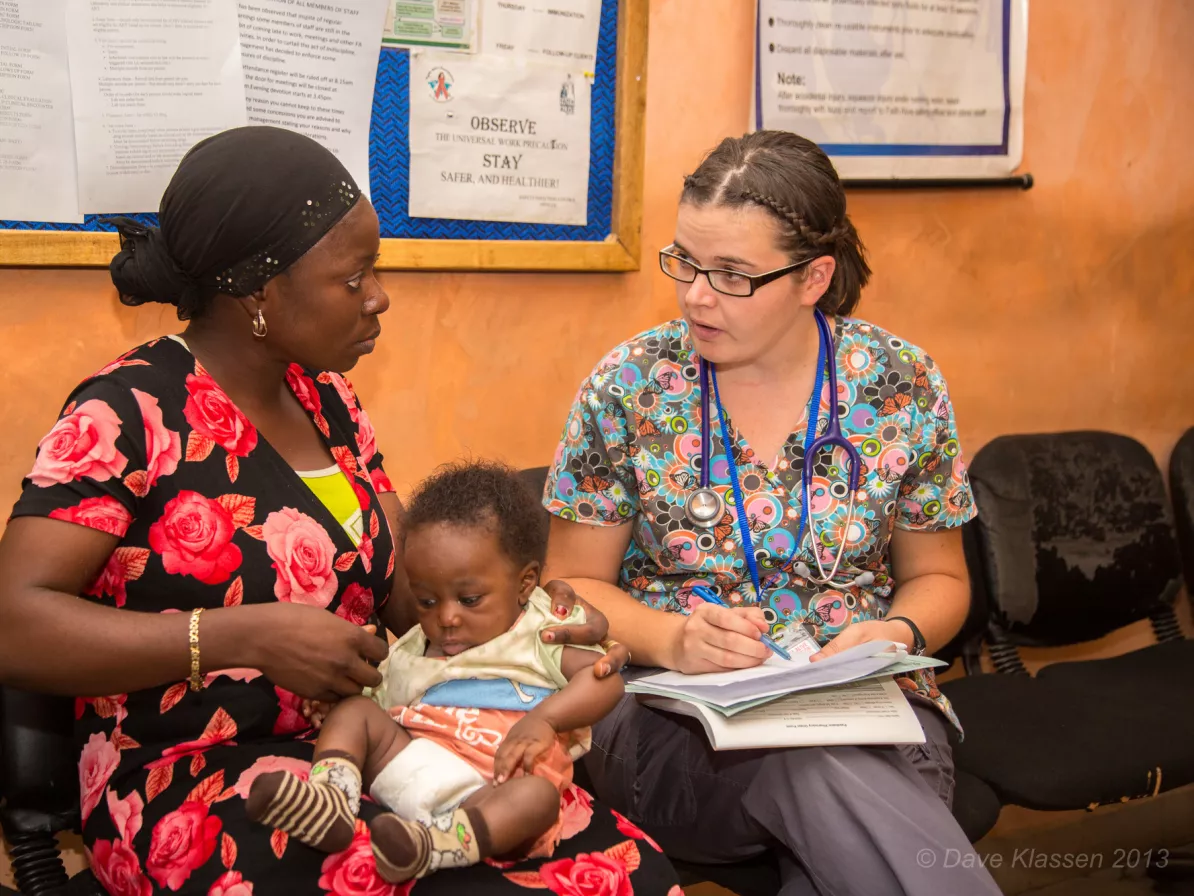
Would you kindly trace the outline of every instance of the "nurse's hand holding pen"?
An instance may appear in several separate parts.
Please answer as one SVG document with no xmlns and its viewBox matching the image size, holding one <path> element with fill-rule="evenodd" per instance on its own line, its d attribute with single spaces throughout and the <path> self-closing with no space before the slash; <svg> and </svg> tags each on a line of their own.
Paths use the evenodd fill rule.
<svg viewBox="0 0 1194 896">
<path fill-rule="evenodd" d="M 728 608 L 705 602 L 699 602 L 688 616 L 678 617 L 671 647 L 673 661 L 667 666 L 688 674 L 749 668 L 760 665 L 771 653 L 759 639 L 768 629 L 762 610 L 757 607 Z"/>
</svg>

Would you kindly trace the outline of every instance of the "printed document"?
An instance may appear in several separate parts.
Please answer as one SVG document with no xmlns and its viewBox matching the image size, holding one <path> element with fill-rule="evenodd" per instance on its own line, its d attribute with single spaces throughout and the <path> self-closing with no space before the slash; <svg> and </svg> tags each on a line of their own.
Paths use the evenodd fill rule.
<svg viewBox="0 0 1194 896">
<path fill-rule="evenodd" d="M 379 56 L 376 37 L 384 18 L 388 0 L 356 0 L 352 3 L 327 3 L 322 0 L 239 0 L 239 17 L 248 119 L 250 124 L 268 124 L 293 130 L 315 139 L 340 158 L 362 191 L 369 192 L 369 138 L 372 106 Z"/>
<path fill-rule="evenodd" d="M 409 216 L 416 217 L 580 225 L 586 224 L 590 157 L 591 84 L 583 73 L 477 55 L 422 52 L 411 55 Z"/>
<path fill-rule="evenodd" d="M 0 4 L 0 219 L 82 224 L 83 216 L 79 213 L 72 110 L 66 32 L 66 0 L 12 0 Z"/>
<path fill-rule="evenodd" d="M 793 694 L 730 717 L 699 704 L 660 697 L 640 697 L 646 705 L 697 718 L 704 727 L 714 750 L 808 746 L 873 744 L 912 744 L 925 742 L 924 732 L 901 688 L 892 678 L 857 682 L 836 687 Z"/>
<path fill-rule="evenodd" d="M 152 5 L 136 0 L 68 0 L 66 28 L 69 47 L 80 208 L 84 213 L 157 212 L 162 194 L 183 155 L 196 143 L 215 133 L 247 123 L 235 0 L 156 0 Z"/>
<path fill-rule="evenodd" d="M 601 0 L 482 0 L 482 52 L 489 54 L 556 65 L 565 69 L 594 73 L 601 15 Z"/>
</svg>

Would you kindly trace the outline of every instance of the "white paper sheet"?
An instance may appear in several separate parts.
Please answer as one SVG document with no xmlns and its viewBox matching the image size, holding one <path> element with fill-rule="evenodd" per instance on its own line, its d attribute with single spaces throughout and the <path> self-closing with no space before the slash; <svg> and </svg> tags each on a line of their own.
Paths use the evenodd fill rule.
<svg viewBox="0 0 1194 896">
<path fill-rule="evenodd" d="M 640 683 L 672 688 L 682 691 L 690 687 L 719 687 L 732 686 L 773 677 L 796 679 L 804 675 L 815 676 L 818 670 L 846 666 L 859 659 L 882 655 L 885 662 L 894 662 L 898 657 L 895 641 L 872 641 L 862 643 L 813 664 L 809 656 L 798 653 L 789 661 L 772 654 L 759 666 L 723 672 L 688 674 L 677 671 L 665 671 L 640 679 Z"/>
<path fill-rule="evenodd" d="M 566 69 L 594 72 L 601 13 L 601 0 L 482 0 L 481 45 L 484 53 L 554 64 Z"/>
<path fill-rule="evenodd" d="M 872 676 L 907 657 L 902 650 L 890 651 L 891 642 L 866 642 L 816 663 L 796 660 L 784 661 L 772 657 L 763 666 L 733 672 L 686 675 L 676 672 L 667 672 L 640 679 L 633 684 L 632 690 L 694 699 L 712 706 L 729 709 L 794 692 L 844 684 Z"/>
<path fill-rule="evenodd" d="M 369 130 L 378 59 L 377 34 L 382 25 L 388 0 L 354 0 L 350 3 L 330 3 L 323 0 L 241 0 L 238 4 L 248 123 L 280 126 L 310 136 L 337 155 L 363 191 L 369 191 Z"/>
<path fill-rule="evenodd" d="M 477 48 L 478 14 L 478 0 L 388 0 L 382 36 L 382 46 L 434 48 L 465 52 L 475 52 Z"/>
<path fill-rule="evenodd" d="M 557 68 L 511 62 L 484 56 L 423 52 L 411 54 L 410 140 L 411 149 L 409 215 L 417 217 L 581 225 L 586 224 L 590 145 L 591 85 L 581 72 L 565 72 Z"/>
<path fill-rule="evenodd" d="M 1021 161 L 1027 16 L 1027 0 L 952 0 L 948 3 L 923 0 L 892 0 L 825 3 L 821 0 L 758 0 L 756 77 L 753 86 L 751 126 L 794 131 L 822 145 L 843 177 L 901 177 L 994 175 L 1010 173 Z"/>
<path fill-rule="evenodd" d="M 700 720 L 715 750 L 823 745 L 925 743 L 924 731 L 901 688 L 892 678 L 849 684 L 830 689 L 795 694 L 727 718 L 709 708 L 666 698 L 642 698 L 647 705 L 694 717 Z"/>
<path fill-rule="evenodd" d="M 245 124 L 245 107 L 235 0 L 69 0 L 67 22 L 81 211 L 101 213 L 157 211 L 162 193 L 181 158 L 195 143 L 219 131 Z"/>
<path fill-rule="evenodd" d="M 69 223 L 82 223 L 78 202 L 73 124 L 66 35 L 66 0 L 8 0 L 0 4 L 0 219 Z"/>
</svg>

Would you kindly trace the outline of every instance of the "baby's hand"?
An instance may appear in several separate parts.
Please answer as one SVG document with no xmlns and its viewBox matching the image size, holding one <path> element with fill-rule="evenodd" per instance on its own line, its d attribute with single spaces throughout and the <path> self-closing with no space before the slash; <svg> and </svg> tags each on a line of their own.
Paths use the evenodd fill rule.
<svg viewBox="0 0 1194 896">
<path fill-rule="evenodd" d="M 301 712 L 304 718 L 308 720 L 314 728 L 319 729 L 327 715 L 331 710 L 334 704 L 322 701 L 303 699 L 301 705 Z"/>
<path fill-rule="evenodd" d="M 499 785 L 510 779 L 521 768 L 527 775 L 532 772 L 536 761 L 550 749 L 557 735 L 554 729 L 545 721 L 529 713 L 512 728 L 495 753 L 495 769 L 494 784 Z"/>
</svg>

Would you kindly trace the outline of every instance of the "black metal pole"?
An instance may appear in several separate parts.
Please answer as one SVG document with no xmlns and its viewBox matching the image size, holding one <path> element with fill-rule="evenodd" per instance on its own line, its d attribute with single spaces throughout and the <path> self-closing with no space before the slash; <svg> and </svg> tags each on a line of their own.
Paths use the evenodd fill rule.
<svg viewBox="0 0 1194 896">
<path fill-rule="evenodd" d="M 848 190 L 915 190 L 938 189 L 1016 189 L 1027 190 L 1032 188 L 1034 181 L 1031 172 L 1020 175 L 986 178 L 902 178 L 843 179 L 842 184 Z"/>
</svg>

